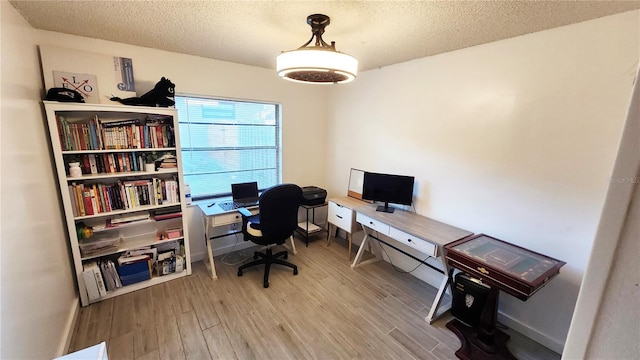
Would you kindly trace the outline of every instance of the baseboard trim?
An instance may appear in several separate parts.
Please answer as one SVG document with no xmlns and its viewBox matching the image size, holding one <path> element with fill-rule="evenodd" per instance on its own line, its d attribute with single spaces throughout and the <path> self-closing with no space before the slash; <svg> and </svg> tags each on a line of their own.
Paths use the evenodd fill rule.
<svg viewBox="0 0 640 360">
<path fill-rule="evenodd" d="M 64 333 L 67 334 L 63 338 L 61 343 L 57 351 L 57 356 L 59 357 L 64 355 L 68 353 L 69 351 L 73 334 L 80 309 L 80 300 L 77 296 L 71 307 L 66 324 Z"/>
<path fill-rule="evenodd" d="M 560 342 L 537 330 L 499 311 L 498 316 L 498 321 L 509 328 L 514 330 L 528 338 L 534 341 L 559 354 L 562 354 L 564 349 L 564 343 Z"/>
<path fill-rule="evenodd" d="M 224 255 L 230 252 L 235 251 L 241 250 L 255 246 L 257 245 L 249 241 L 243 241 L 236 244 L 231 244 L 211 249 L 213 250 L 214 256 Z M 204 260 L 206 259 L 208 262 L 208 257 L 206 253 L 206 247 L 204 251 L 200 252 L 191 254 L 191 261 L 192 263 Z"/>
</svg>

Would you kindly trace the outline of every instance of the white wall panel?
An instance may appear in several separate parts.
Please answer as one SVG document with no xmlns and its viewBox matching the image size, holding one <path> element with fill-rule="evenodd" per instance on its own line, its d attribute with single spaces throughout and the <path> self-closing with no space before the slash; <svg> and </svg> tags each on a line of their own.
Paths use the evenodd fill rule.
<svg viewBox="0 0 640 360">
<path fill-rule="evenodd" d="M 329 104 L 329 138 L 333 140 L 329 151 L 328 170 L 331 193 L 341 195 L 346 193 L 349 168 L 416 176 L 415 203 L 416 212 L 477 233 L 483 232 L 567 262 L 559 277 L 525 303 L 505 294 L 501 299 L 502 319 L 560 353 L 565 340 L 582 277 L 588 260 L 612 170 L 639 56 L 639 13 L 635 11 L 421 59 L 362 73 L 356 81 L 331 93 Z"/>
<path fill-rule="evenodd" d="M 2 39 L 1 44 L 1 139 L 1 191 L 0 294 L 0 313 L 2 317 L 0 332 L 0 359 L 43 359 L 52 358 L 62 353 L 78 305 L 64 226 L 49 146 L 48 131 L 40 102 L 42 94 L 40 72 L 33 30 L 16 10 L 4 0 L 0 5 Z"/>
</svg>

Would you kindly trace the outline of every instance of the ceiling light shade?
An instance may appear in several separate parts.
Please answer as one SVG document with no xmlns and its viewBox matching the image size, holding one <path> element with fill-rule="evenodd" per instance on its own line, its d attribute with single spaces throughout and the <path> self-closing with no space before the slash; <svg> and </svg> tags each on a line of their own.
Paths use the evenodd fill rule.
<svg viewBox="0 0 640 360">
<path fill-rule="evenodd" d="M 322 36 L 325 27 L 331 22 L 328 16 L 320 14 L 315 14 L 307 17 L 307 23 L 312 27 L 312 38 L 298 49 L 281 53 L 276 60 L 276 66 L 278 75 L 284 79 L 297 82 L 326 84 L 345 83 L 354 80 L 357 74 L 358 61 L 353 57 L 335 50 L 335 42 L 331 42 L 330 45 L 323 41 Z M 308 46 L 314 38 L 316 43 L 312 46 Z"/>
</svg>

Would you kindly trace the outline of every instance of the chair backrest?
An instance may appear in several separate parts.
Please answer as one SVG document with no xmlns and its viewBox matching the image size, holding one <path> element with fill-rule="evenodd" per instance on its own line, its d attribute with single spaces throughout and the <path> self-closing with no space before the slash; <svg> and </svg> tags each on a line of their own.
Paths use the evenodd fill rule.
<svg viewBox="0 0 640 360">
<path fill-rule="evenodd" d="M 294 233 L 298 222 L 298 209 L 302 199 L 302 189 L 298 186 L 294 184 L 280 184 L 267 189 L 261 194 L 259 202 L 260 220 L 261 231 L 264 239 L 277 244 L 281 244 Z"/>
</svg>

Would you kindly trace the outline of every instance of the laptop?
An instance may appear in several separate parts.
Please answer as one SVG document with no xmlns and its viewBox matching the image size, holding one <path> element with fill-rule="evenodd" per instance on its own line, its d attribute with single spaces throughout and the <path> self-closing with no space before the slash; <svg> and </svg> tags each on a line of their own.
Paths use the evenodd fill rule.
<svg viewBox="0 0 640 360">
<path fill-rule="evenodd" d="M 258 188 L 257 182 L 249 182 L 245 183 L 237 183 L 231 185 L 232 191 L 232 201 L 224 202 L 219 204 L 220 207 L 227 211 L 236 209 L 244 207 L 248 207 L 257 206 L 259 197 Z"/>
<path fill-rule="evenodd" d="M 259 195 L 258 194 L 258 186 L 257 182 L 249 182 L 245 183 L 239 183 L 231 185 L 232 189 L 232 198 L 234 202 L 239 205 L 246 206 L 254 206 L 258 204 Z"/>
</svg>

